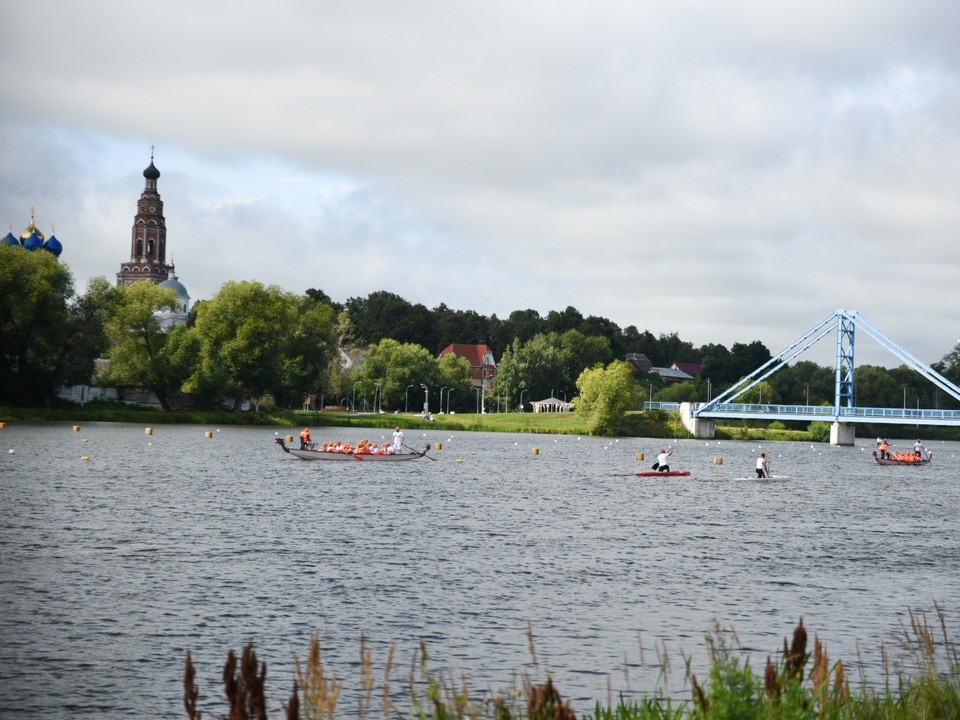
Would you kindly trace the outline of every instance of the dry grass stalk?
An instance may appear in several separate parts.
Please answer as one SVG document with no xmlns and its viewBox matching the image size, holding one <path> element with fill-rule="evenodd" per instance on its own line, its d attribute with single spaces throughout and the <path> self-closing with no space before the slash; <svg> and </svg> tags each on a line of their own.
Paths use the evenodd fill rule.
<svg viewBox="0 0 960 720">
<path fill-rule="evenodd" d="M 285 707 L 286 720 L 300 720 L 299 707 L 299 688 L 296 680 L 295 680 L 291 696 Z"/>
<path fill-rule="evenodd" d="M 184 683 L 184 707 L 190 720 L 202 720 L 202 713 L 196 709 L 199 694 L 198 689 L 195 683 L 195 667 L 193 666 L 191 654 L 188 650 L 185 664 Z"/>
<path fill-rule="evenodd" d="M 395 714 L 402 716 L 392 699 L 390 693 L 390 684 L 389 682 L 392 670 L 396 649 L 396 645 L 391 645 L 388 654 L 386 665 L 384 672 L 383 690 L 382 713 L 385 718 L 390 717 Z"/>
<path fill-rule="evenodd" d="M 224 690 L 230 706 L 229 720 L 267 720 L 266 701 L 264 690 L 267 663 L 263 663 L 258 672 L 258 665 L 252 642 L 248 643 L 243 649 L 239 665 L 235 654 L 231 649 L 223 671 Z"/>
<path fill-rule="evenodd" d="M 662 683 L 664 686 L 667 685 L 671 668 L 670 659 L 665 641 L 661 641 L 661 645 L 660 648 L 655 647 L 660 667 L 660 670 L 658 678 L 658 683 Z"/>
<path fill-rule="evenodd" d="M 839 704 L 845 704 L 849 702 L 850 696 L 849 687 L 845 675 L 844 666 L 842 660 L 838 660 L 835 667 L 833 684 L 834 688 L 834 693 L 836 696 Z"/>
<path fill-rule="evenodd" d="M 360 659 L 361 675 L 360 679 L 361 693 L 358 699 L 358 716 L 361 720 L 365 720 L 367 710 L 372 700 L 372 696 L 375 684 L 375 680 L 373 672 L 372 651 L 367 647 L 367 643 L 365 635 L 361 635 L 360 646 Z"/>
<path fill-rule="evenodd" d="M 799 623 L 795 629 L 789 650 L 784 639 L 784 654 L 786 665 L 788 679 L 802 679 L 803 669 L 807 658 L 806 654 L 807 634 L 803 624 L 803 620 L 801 617 Z"/>
<path fill-rule="evenodd" d="M 538 669 L 539 665 L 536 653 L 534 637 L 532 629 L 532 624 L 528 619 L 528 629 L 527 631 L 528 647 L 531 657 L 533 667 Z"/>
<path fill-rule="evenodd" d="M 690 674 L 693 698 L 695 709 L 700 712 L 702 716 L 707 717 L 709 712 L 709 703 L 704 690 L 698 682 L 695 674 Z"/>
<path fill-rule="evenodd" d="M 767 660 L 764 672 L 764 688 L 766 696 L 771 700 L 777 702 L 780 698 L 782 689 L 776 668 L 772 661 L 770 656 L 767 656 Z"/>
<path fill-rule="evenodd" d="M 821 641 L 818 635 L 815 634 L 813 667 L 811 671 L 810 677 L 813 687 L 815 693 L 820 694 L 822 689 L 824 693 L 829 691 L 829 658 L 825 646 Z"/>
<path fill-rule="evenodd" d="M 343 686 L 338 683 L 335 673 L 331 678 L 327 677 L 322 660 L 319 635 L 315 631 L 311 635 L 306 667 L 302 665 L 299 658 L 295 656 L 295 668 L 297 682 L 302 691 L 304 708 L 307 717 L 311 720 L 319 720 L 324 717 L 333 720 L 337 702 Z"/>
<path fill-rule="evenodd" d="M 528 686 L 527 699 L 527 716 L 529 720 L 576 720 L 576 715 L 567 702 L 563 700 L 560 694 L 552 683 L 552 679 L 548 678 L 545 684 L 534 686 Z"/>
</svg>

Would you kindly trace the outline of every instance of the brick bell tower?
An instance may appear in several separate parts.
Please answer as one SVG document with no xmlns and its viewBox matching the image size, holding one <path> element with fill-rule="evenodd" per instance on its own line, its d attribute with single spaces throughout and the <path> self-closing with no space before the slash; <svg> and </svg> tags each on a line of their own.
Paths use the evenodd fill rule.
<svg viewBox="0 0 960 720">
<path fill-rule="evenodd" d="M 132 230 L 130 262 L 121 263 L 121 269 L 117 276 L 117 286 L 128 285 L 140 280 L 148 280 L 159 283 L 168 279 L 171 267 L 165 262 L 166 242 L 166 229 L 163 211 L 163 203 L 157 190 L 157 183 L 160 173 L 154 165 L 153 147 L 149 167 L 144 170 L 145 186 L 139 200 Z"/>
</svg>

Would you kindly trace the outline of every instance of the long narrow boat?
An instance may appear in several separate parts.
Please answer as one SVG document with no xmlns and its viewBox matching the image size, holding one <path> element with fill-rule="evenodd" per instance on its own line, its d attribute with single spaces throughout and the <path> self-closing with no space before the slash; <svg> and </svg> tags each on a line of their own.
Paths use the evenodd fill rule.
<svg viewBox="0 0 960 720">
<path fill-rule="evenodd" d="M 361 462 L 393 462 L 415 460 L 426 456 L 431 446 L 427 444 L 423 452 L 415 451 L 400 453 L 385 454 L 332 452 L 316 450 L 303 450 L 287 447 L 283 439 L 278 437 L 274 439 L 284 452 L 305 460 Z"/>
<path fill-rule="evenodd" d="M 899 460 L 891 458 L 881 458 L 876 451 L 872 451 L 872 455 L 879 465 L 890 466 L 922 466 L 930 464 L 932 461 L 933 453 L 929 451 L 925 457 L 914 460 Z"/>
<path fill-rule="evenodd" d="M 686 470 L 674 470 L 662 472 L 658 471 L 649 470 L 647 471 L 642 471 L 636 472 L 636 476 L 641 477 L 667 477 L 690 476 L 692 471 Z"/>
</svg>

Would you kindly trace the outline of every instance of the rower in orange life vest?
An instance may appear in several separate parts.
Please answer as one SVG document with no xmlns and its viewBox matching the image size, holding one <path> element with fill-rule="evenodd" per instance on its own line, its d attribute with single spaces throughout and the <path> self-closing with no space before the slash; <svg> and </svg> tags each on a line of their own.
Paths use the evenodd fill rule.
<svg viewBox="0 0 960 720">
<path fill-rule="evenodd" d="M 879 445 L 880 457 L 881 459 L 885 459 L 889 458 L 888 445 L 888 441 L 884 438 Z"/>
<path fill-rule="evenodd" d="M 309 428 L 305 427 L 300 434 L 300 438 L 301 442 L 300 447 L 301 450 L 307 450 L 309 445 L 311 441 L 310 432 Z"/>
</svg>

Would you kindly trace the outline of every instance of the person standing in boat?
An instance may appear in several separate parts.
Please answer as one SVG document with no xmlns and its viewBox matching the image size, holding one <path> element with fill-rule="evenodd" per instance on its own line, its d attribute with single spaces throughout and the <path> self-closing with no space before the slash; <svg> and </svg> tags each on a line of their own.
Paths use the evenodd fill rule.
<svg viewBox="0 0 960 720">
<path fill-rule="evenodd" d="M 395 428 L 393 435 L 393 448 L 392 452 L 395 454 L 400 453 L 403 445 L 404 438 L 404 434 L 401 428 L 399 426 Z"/>
<path fill-rule="evenodd" d="M 922 460 L 925 449 L 920 440 L 918 439 L 914 445 L 914 452 L 917 458 Z"/>
<path fill-rule="evenodd" d="M 311 441 L 310 429 L 306 427 L 301 431 L 300 436 L 301 443 L 300 446 L 300 450 L 305 450 L 309 449 L 309 445 Z"/>
<path fill-rule="evenodd" d="M 879 446 L 880 458 L 883 459 L 889 459 L 889 451 L 888 453 L 889 444 L 887 439 L 883 439 Z"/>
<path fill-rule="evenodd" d="M 673 448 L 671 447 L 667 449 L 662 449 L 658 455 L 656 468 L 658 472 L 669 472 L 670 470 L 668 463 L 670 457 L 673 453 Z"/>
<path fill-rule="evenodd" d="M 757 459 L 756 468 L 757 478 L 768 478 L 770 473 L 770 462 L 762 451 L 760 455 Z"/>
</svg>

